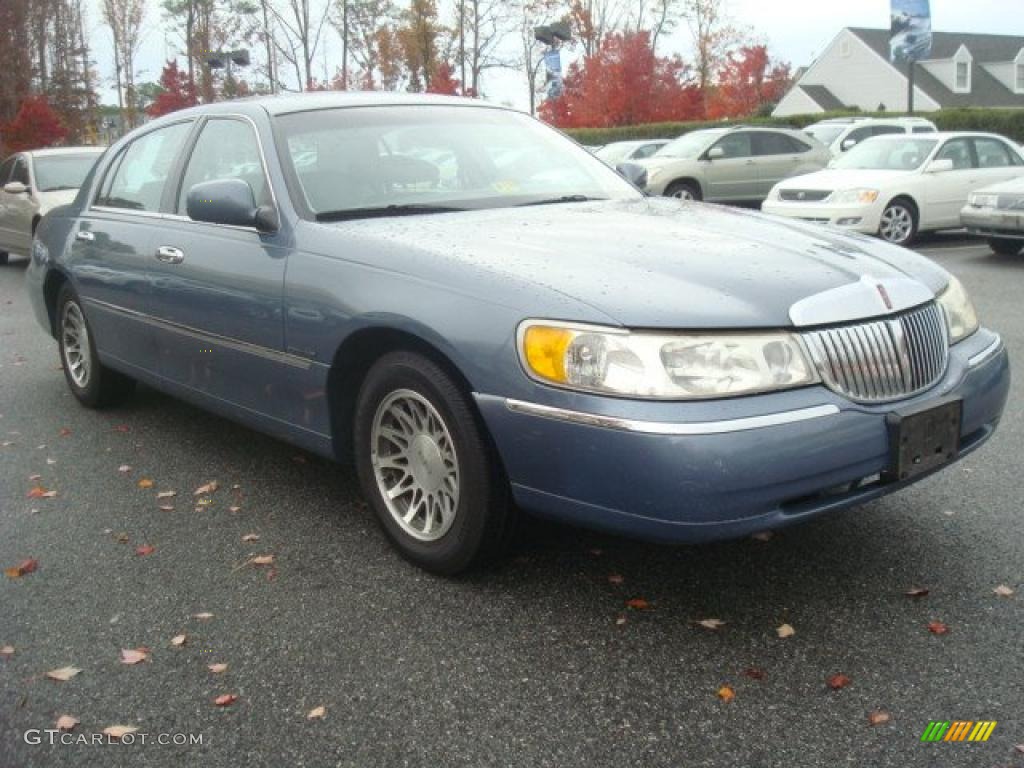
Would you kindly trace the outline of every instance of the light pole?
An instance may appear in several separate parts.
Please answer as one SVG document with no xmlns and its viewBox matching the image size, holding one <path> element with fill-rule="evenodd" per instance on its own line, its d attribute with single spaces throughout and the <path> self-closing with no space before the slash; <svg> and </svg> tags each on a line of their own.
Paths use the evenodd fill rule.
<svg viewBox="0 0 1024 768">
<path fill-rule="evenodd" d="M 536 27 L 534 31 L 534 40 L 547 46 L 536 63 L 532 65 L 530 72 L 530 109 L 531 115 L 535 114 L 535 83 L 538 71 L 541 65 L 548 61 L 550 54 L 558 52 L 564 42 L 568 42 L 571 38 L 571 28 L 568 21 L 561 21 L 553 24 Z M 550 84 L 548 94 L 549 98 L 559 95 L 561 90 L 561 60 L 557 60 L 557 70 L 549 62 L 547 82 Z"/>
<path fill-rule="evenodd" d="M 207 65 L 212 69 L 226 69 L 226 83 L 229 82 L 233 83 L 232 64 L 244 67 L 250 65 L 250 53 L 248 49 L 240 49 L 231 51 L 221 51 L 210 54 L 206 58 Z"/>
</svg>

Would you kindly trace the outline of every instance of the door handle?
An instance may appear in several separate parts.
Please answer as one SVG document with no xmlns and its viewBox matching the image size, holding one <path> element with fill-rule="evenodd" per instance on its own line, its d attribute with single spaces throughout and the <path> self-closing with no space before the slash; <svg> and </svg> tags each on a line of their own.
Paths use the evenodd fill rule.
<svg viewBox="0 0 1024 768">
<path fill-rule="evenodd" d="M 182 250 L 178 248 L 169 246 L 159 246 L 155 255 L 157 259 L 164 263 L 173 264 L 178 264 L 184 261 L 184 254 Z"/>
<path fill-rule="evenodd" d="M 95 235 L 93 232 L 86 230 L 81 230 L 76 233 L 76 239 L 83 241 L 89 242 L 93 242 L 95 239 Z"/>
</svg>

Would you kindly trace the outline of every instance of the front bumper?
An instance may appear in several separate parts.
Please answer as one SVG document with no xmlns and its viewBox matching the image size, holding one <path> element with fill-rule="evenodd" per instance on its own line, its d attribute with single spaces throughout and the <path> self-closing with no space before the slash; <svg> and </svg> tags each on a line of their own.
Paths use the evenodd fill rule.
<svg viewBox="0 0 1024 768">
<path fill-rule="evenodd" d="M 874 235 L 879 229 L 882 212 L 876 204 L 868 205 L 849 205 L 841 206 L 825 203 L 808 203 L 790 202 L 768 199 L 761 206 L 764 213 L 816 223 L 834 225 L 844 230 Z"/>
<path fill-rule="evenodd" d="M 978 208 L 968 205 L 961 212 L 961 223 L 970 233 L 983 236 L 1013 239 L 1024 239 L 1024 211 L 1004 211 L 991 208 Z"/>
<path fill-rule="evenodd" d="M 475 397 L 500 453 L 518 504 L 540 515 L 642 538 L 676 542 L 724 539 L 779 527 L 891 493 L 909 483 L 882 483 L 878 477 L 888 466 L 890 453 L 886 415 L 892 411 L 948 397 L 963 398 L 961 457 L 977 448 L 994 433 L 1007 399 L 1010 380 L 1008 357 L 999 336 L 984 329 L 952 348 L 946 376 L 928 392 L 905 400 L 876 406 L 855 404 L 821 386 L 759 396 L 700 403 L 656 403 L 618 400 L 551 390 L 538 385 L 537 402 L 525 403 L 479 394 Z"/>
</svg>

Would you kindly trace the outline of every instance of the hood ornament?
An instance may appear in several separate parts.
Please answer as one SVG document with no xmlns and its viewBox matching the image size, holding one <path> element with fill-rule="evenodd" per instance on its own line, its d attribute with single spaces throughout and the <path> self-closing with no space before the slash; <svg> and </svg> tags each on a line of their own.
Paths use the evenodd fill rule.
<svg viewBox="0 0 1024 768">
<path fill-rule="evenodd" d="M 826 325 L 863 320 L 895 313 L 925 304 L 935 299 L 933 292 L 921 282 L 908 277 L 895 277 L 877 278 L 871 275 L 862 275 L 859 280 L 809 296 L 796 302 L 790 307 L 789 316 L 794 326 L 801 327 Z"/>
</svg>

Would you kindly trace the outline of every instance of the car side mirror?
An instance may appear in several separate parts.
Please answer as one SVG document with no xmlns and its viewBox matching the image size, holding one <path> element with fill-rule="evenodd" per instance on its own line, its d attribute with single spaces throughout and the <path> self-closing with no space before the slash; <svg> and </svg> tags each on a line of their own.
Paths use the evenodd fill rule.
<svg viewBox="0 0 1024 768">
<path fill-rule="evenodd" d="M 725 150 L 721 147 L 712 147 L 707 153 L 707 159 L 711 161 L 724 158 L 726 155 Z"/>
<path fill-rule="evenodd" d="M 647 184 L 648 173 L 646 168 L 636 163 L 626 162 L 616 166 L 616 171 L 632 184 L 640 189 L 644 189 Z"/>
<path fill-rule="evenodd" d="M 926 172 L 930 174 L 936 174 L 954 171 L 954 164 L 952 159 L 939 159 L 931 162 L 928 166 Z"/>
<path fill-rule="evenodd" d="M 858 140 L 850 138 L 843 141 L 841 145 L 841 149 L 845 152 L 852 148 L 858 144 Z"/>
<path fill-rule="evenodd" d="M 29 188 L 24 183 L 17 181 L 11 181 L 4 185 L 3 190 L 9 194 L 24 194 L 28 192 Z"/>
<path fill-rule="evenodd" d="M 280 226 L 277 211 L 270 205 L 256 206 L 252 189 L 248 183 L 239 179 L 221 179 L 196 184 L 189 189 L 186 198 L 186 212 L 192 220 L 230 226 L 253 227 L 262 232 L 273 232 Z"/>
</svg>

